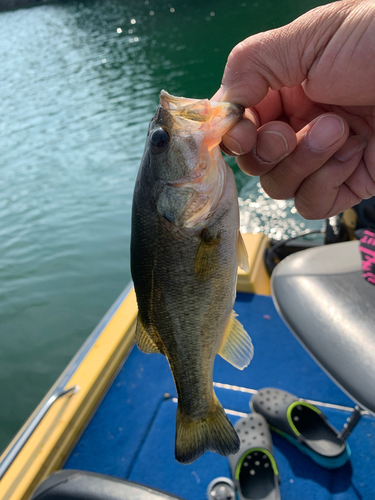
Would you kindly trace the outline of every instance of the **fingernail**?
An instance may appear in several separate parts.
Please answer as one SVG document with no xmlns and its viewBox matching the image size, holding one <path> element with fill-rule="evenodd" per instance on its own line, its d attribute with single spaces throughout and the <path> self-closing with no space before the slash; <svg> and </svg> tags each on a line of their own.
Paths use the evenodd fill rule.
<svg viewBox="0 0 375 500">
<path fill-rule="evenodd" d="M 269 162 L 273 162 L 281 160 L 288 152 L 288 143 L 284 135 L 279 132 L 275 131 L 264 131 L 259 134 L 257 140 L 256 151 L 257 155 L 263 160 Z"/>
<path fill-rule="evenodd" d="M 227 155 L 228 153 L 224 150 L 229 150 L 229 153 L 231 153 L 236 156 L 237 155 L 242 155 L 243 151 L 239 143 L 234 139 L 230 137 L 226 136 L 222 138 L 222 140 L 221 145 L 223 150 Z"/>
<path fill-rule="evenodd" d="M 322 152 L 333 146 L 343 135 L 345 130 L 345 125 L 343 120 L 339 117 L 335 115 L 326 114 L 319 118 L 308 132 L 306 138 L 309 148 L 317 152 Z"/>
<path fill-rule="evenodd" d="M 351 136 L 346 142 L 346 143 L 332 156 L 342 162 L 345 162 L 353 157 L 367 146 L 367 141 L 361 136 Z"/>
</svg>

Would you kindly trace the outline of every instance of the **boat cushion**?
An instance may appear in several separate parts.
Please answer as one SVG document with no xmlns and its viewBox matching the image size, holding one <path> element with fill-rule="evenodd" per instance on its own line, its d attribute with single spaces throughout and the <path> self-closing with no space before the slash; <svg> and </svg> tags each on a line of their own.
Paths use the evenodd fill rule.
<svg viewBox="0 0 375 500">
<path fill-rule="evenodd" d="M 54 473 L 41 484 L 34 493 L 30 500 L 135 500 L 182 500 L 181 498 L 146 486 L 131 482 L 125 481 L 112 477 L 95 473 L 76 470 L 61 470 Z"/>
<path fill-rule="evenodd" d="M 309 249 L 290 256 L 278 264 L 272 275 L 272 293 L 275 304 L 281 316 L 298 339 L 313 357 L 344 391 L 361 406 L 375 413 L 375 286 L 367 282 L 362 276 L 361 259 L 358 240 Z"/>
</svg>

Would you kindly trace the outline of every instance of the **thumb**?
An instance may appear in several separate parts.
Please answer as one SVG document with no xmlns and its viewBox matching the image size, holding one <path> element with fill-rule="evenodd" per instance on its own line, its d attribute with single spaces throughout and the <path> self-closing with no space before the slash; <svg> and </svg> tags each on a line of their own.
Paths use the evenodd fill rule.
<svg viewBox="0 0 375 500">
<path fill-rule="evenodd" d="M 343 20 L 341 16 L 332 15 L 348 2 L 338 2 L 335 4 L 331 4 L 313 9 L 291 23 L 283 27 L 251 36 L 238 44 L 231 52 L 228 58 L 222 81 L 222 86 L 212 99 L 237 103 L 248 108 L 256 105 L 265 97 L 269 89 L 279 90 L 283 87 L 293 87 L 300 84 L 308 78 L 309 71 L 317 57 L 327 45 Z"/>
</svg>

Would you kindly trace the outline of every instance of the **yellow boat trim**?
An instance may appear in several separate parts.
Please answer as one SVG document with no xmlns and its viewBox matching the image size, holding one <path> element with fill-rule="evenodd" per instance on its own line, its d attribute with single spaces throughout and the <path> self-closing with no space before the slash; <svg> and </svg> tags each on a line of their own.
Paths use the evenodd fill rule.
<svg viewBox="0 0 375 500">
<path fill-rule="evenodd" d="M 60 467 L 86 424 L 93 410 L 100 400 L 124 358 L 134 344 L 135 327 L 137 308 L 135 294 L 132 288 L 113 315 L 66 385 L 65 389 L 78 384 L 80 390 L 75 394 L 63 397 L 54 403 L 9 468 L 0 482 L 0 500 L 27 500 L 39 483 Z M 58 380 L 55 385 L 11 443 L 0 459 L 4 457 L 15 442 L 20 434 L 49 397 L 59 382 Z"/>
<path fill-rule="evenodd" d="M 247 251 L 249 260 L 249 272 L 245 273 L 242 269 L 238 268 L 237 290 L 240 292 L 253 293 L 261 295 L 271 295 L 270 279 L 264 264 L 264 251 L 270 240 L 264 235 L 260 233 L 255 234 L 249 233 L 242 234 Z"/>
</svg>

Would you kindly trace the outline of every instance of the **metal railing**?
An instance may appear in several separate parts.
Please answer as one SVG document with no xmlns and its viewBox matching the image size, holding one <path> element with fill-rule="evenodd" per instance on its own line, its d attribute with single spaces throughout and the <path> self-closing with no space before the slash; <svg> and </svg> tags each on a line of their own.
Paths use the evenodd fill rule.
<svg viewBox="0 0 375 500">
<path fill-rule="evenodd" d="M 34 431 L 56 400 L 66 395 L 70 394 L 72 395 L 78 392 L 79 388 L 78 386 L 72 386 L 70 388 L 53 392 L 52 394 L 35 415 L 27 426 L 19 436 L 7 453 L 6 455 L 0 464 L 0 481 Z"/>
</svg>

